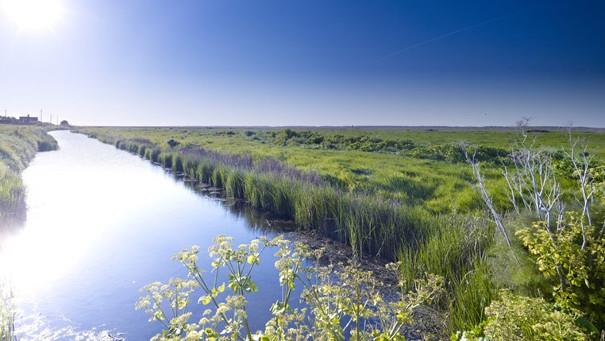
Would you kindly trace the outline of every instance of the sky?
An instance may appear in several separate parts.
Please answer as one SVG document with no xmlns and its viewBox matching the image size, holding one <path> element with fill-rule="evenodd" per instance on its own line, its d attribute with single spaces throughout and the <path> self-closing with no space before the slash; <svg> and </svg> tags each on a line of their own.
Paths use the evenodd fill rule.
<svg viewBox="0 0 605 341">
<path fill-rule="evenodd" d="M 45 122 L 52 115 L 79 125 L 411 125 L 485 126 L 512 125 L 522 117 L 529 117 L 534 125 L 605 127 L 605 1 L 550 1 L 347 0 L 0 0 L 0 110 L 11 115 L 41 115 Z"/>
</svg>

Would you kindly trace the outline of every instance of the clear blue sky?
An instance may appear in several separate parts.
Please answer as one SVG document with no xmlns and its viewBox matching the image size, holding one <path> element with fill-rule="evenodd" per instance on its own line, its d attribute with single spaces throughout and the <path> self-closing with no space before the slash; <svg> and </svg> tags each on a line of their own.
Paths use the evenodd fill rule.
<svg viewBox="0 0 605 341">
<path fill-rule="evenodd" d="M 23 30 L 10 15 L 0 13 L 0 109 L 10 114 L 37 113 L 44 107 L 45 119 L 52 113 L 77 124 L 125 125 L 510 125 L 524 115 L 538 125 L 605 126 L 605 1 L 458 1 L 400 0 L 396 1 L 268 0 L 114 0 L 54 0 L 62 2 L 64 10 L 59 22 L 44 30 Z"/>
</svg>

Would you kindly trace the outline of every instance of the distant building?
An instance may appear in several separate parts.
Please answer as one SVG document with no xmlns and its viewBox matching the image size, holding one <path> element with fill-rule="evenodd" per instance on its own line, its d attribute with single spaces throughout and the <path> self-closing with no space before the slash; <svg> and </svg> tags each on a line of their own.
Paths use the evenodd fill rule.
<svg viewBox="0 0 605 341">
<path fill-rule="evenodd" d="M 18 120 L 16 118 L 8 116 L 0 116 L 0 124 L 17 124 L 18 122 Z"/>
<path fill-rule="evenodd" d="M 19 123 L 24 124 L 34 124 L 38 122 L 38 118 L 36 117 L 32 117 L 29 115 L 25 116 L 20 116 L 19 119 Z"/>
</svg>

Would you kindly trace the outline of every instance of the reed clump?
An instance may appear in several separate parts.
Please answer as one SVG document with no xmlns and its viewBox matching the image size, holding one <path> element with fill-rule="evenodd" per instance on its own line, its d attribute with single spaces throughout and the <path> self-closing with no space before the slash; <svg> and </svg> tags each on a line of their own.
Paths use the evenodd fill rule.
<svg viewBox="0 0 605 341">
<path fill-rule="evenodd" d="M 401 253 L 402 266 L 401 270 L 407 284 L 429 273 L 437 274 L 443 277 L 448 294 L 448 298 L 444 303 L 444 309 L 449 310 L 448 321 L 451 330 L 462 330 L 478 323 L 482 320 L 484 308 L 490 303 L 494 285 L 492 281 L 491 271 L 486 261 L 488 251 L 493 244 L 493 229 L 489 223 L 483 219 L 454 215 L 444 215 L 434 219 L 429 236 L 417 245 L 405 248 Z"/>
</svg>

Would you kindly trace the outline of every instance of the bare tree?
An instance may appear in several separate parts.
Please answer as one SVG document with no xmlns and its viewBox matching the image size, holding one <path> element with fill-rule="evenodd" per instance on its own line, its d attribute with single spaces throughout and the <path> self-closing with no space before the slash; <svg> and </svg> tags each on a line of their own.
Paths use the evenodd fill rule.
<svg viewBox="0 0 605 341">
<path fill-rule="evenodd" d="M 465 145 L 460 145 L 465 155 L 467 161 L 471 166 L 475 177 L 477 181 L 480 192 L 483 200 L 490 212 L 498 229 L 503 235 L 508 246 L 511 247 L 512 245 L 511 241 L 507 233 L 501 217 L 497 211 L 490 196 L 485 187 L 485 185 L 481 174 L 479 162 L 476 160 L 475 153 L 471 156 L 468 153 L 468 151 Z"/>
<path fill-rule="evenodd" d="M 592 160 L 588 153 L 586 144 L 583 145 L 580 152 L 578 152 L 578 146 L 579 140 L 572 137 L 571 129 L 569 129 L 569 137 L 570 151 L 568 155 L 573 167 L 573 175 L 577 177 L 578 183 L 582 197 L 580 201 L 582 208 L 581 220 L 582 236 L 583 240 L 582 245 L 583 250 L 586 246 L 587 241 L 586 230 L 586 224 L 591 227 L 592 221 L 590 213 L 590 208 L 594 197 L 595 191 L 590 166 Z"/>
<path fill-rule="evenodd" d="M 517 214 L 524 210 L 532 213 L 538 219 L 544 222 L 545 229 L 554 247 L 558 245 L 558 233 L 567 227 L 564 222 L 566 204 L 562 199 L 562 192 L 561 185 L 557 177 L 557 168 L 553 153 L 547 150 L 536 147 L 536 141 L 528 139 L 527 128 L 529 119 L 525 118 L 517 123 L 521 134 L 521 138 L 511 151 L 509 164 L 503 166 L 502 173 L 506 181 L 509 193 L 508 198 Z M 592 166 L 593 161 L 589 153 L 586 144 L 581 144 L 578 139 L 573 140 L 570 128 L 569 133 L 569 150 L 565 154 L 565 160 L 571 164 L 572 171 L 570 176 L 575 178 L 581 195 L 577 200 L 581 209 L 582 249 L 586 248 L 588 241 L 587 232 L 592 225 L 591 209 L 597 190 L 594 181 L 594 176 Z M 467 146 L 461 145 L 467 161 L 471 166 L 483 200 L 488 208 L 498 228 L 505 238 L 510 247 L 511 242 L 508 236 L 501 216 L 496 209 L 490 196 L 486 189 L 481 173 L 479 162 L 475 159 L 475 155 L 469 155 Z M 567 284 L 563 276 L 561 267 L 557 265 L 556 270 L 562 287 Z M 605 221 L 599 233 L 600 239 L 605 232 Z"/>
<path fill-rule="evenodd" d="M 509 191 L 509 199 L 514 209 L 517 214 L 520 214 L 520 211 L 518 207 L 515 192 L 515 187 L 513 187 L 513 183 L 511 181 L 511 176 L 508 171 L 508 167 L 504 166 L 503 169 L 502 173 L 507 183 L 507 184 Z"/>
</svg>

